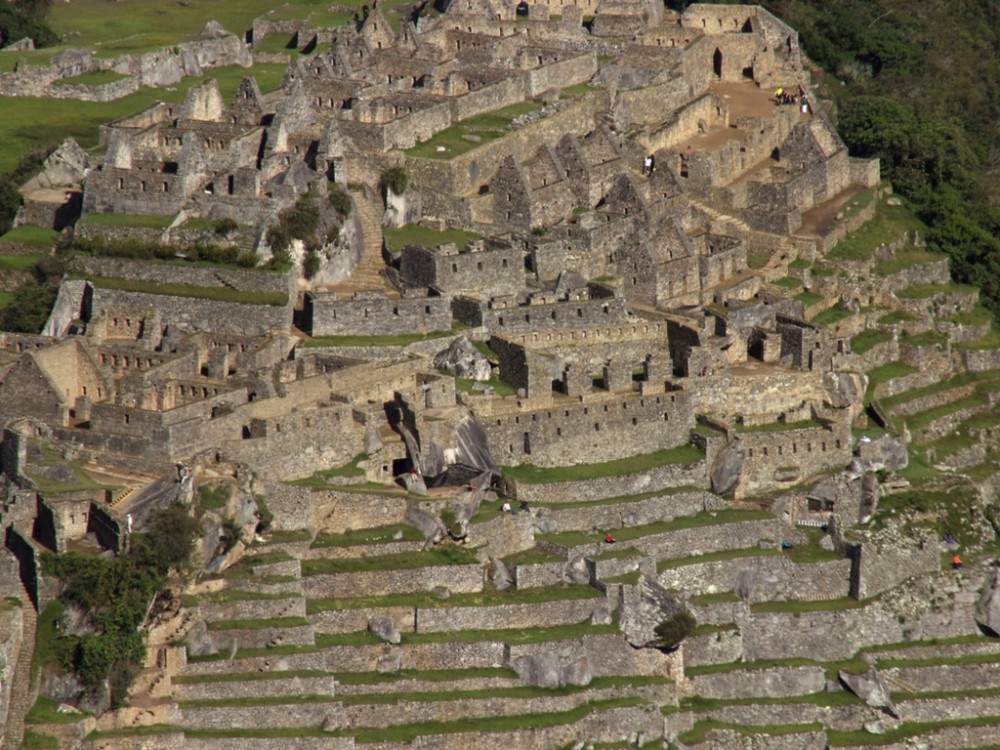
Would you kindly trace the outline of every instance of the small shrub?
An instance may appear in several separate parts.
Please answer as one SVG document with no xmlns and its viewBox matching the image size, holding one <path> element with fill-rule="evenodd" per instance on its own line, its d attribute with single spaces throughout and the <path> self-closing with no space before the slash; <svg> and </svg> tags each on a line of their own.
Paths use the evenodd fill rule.
<svg viewBox="0 0 1000 750">
<path fill-rule="evenodd" d="M 393 167 L 388 169 L 383 173 L 382 180 L 384 187 L 390 190 L 397 195 L 402 195 L 406 190 L 408 186 L 408 176 L 405 170 L 400 167 Z"/>
<path fill-rule="evenodd" d="M 321 260 L 319 254 L 314 251 L 310 251 L 305 256 L 303 262 L 303 273 L 306 279 L 312 279 L 319 271 L 321 264 Z"/>
<path fill-rule="evenodd" d="M 262 532 L 267 530 L 273 522 L 274 517 L 272 512 L 269 508 L 263 495 L 255 495 L 255 501 L 258 513 L 258 520 L 257 531 Z"/>
<path fill-rule="evenodd" d="M 239 227 L 238 223 L 233 218 L 227 217 L 216 222 L 214 232 L 220 236 L 225 236 L 237 231 Z"/>
<path fill-rule="evenodd" d="M 287 251 L 291 244 L 292 237 L 282 225 L 276 225 L 268 229 L 266 236 L 266 241 L 275 257 L 280 253 L 285 253 L 287 256 Z"/>
<path fill-rule="evenodd" d="M 348 216 L 352 209 L 352 203 L 349 196 L 338 183 L 329 183 L 328 194 L 328 202 L 331 207 L 342 220 Z"/>
<path fill-rule="evenodd" d="M 657 648 L 671 650 L 677 648 L 684 639 L 693 631 L 697 624 L 693 615 L 687 609 L 682 609 L 656 626 L 654 630 L 658 638 L 655 644 Z"/>
<path fill-rule="evenodd" d="M 244 268 L 252 268 L 257 266 L 258 258 L 256 254 L 252 252 L 242 252 L 237 257 L 237 265 L 238 265 Z"/>
</svg>

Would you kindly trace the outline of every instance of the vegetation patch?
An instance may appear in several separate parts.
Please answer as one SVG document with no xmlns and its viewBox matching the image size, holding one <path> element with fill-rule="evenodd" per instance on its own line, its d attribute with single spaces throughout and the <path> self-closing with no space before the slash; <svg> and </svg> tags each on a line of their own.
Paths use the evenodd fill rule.
<svg viewBox="0 0 1000 750">
<path fill-rule="evenodd" d="M 11 243 L 34 247 L 50 249 L 54 247 L 59 236 L 59 232 L 49 228 L 26 224 L 12 229 L 0 237 L 0 243 Z M 0 256 L 0 267 L 17 268 L 16 262 L 21 263 L 20 268 L 26 268 L 41 256 Z"/>
<path fill-rule="evenodd" d="M 338 573 L 379 570 L 397 570 L 421 568 L 428 566 L 478 564 L 475 552 L 467 548 L 451 544 L 434 547 L 416 554 L 410 552 L 364 558 L 327 559 L 319 558 L 302 560 L 302 575 L 307 576 Z"/>
<path fill-rule="evenodd" d="M 687 444 L 673 448 L 604 463 L 588 464 L 580 464 L 568 467 L 543 468 L 528 464 L 512 467 L 502 467 L 503 474 L 516 481 L 532 484 L 578 481 L 636 473 L 668 465 L 689 465 L 704 459 L 704 454 L 693 445 Z"/>
<path fill-rule="evenodd" d="M 540 109 L 543 105 L 538 102 L 528 101 L 511 105 L 494 111 L 469 118 L 436 134 L 432 138 L 405 151 L 410 156 L 426 158 L 449 159 L 473 149 L 484 143 L 497 139 L 511 131 L 511 124 L 516 117 Z M 472 136 L 471 140 L 462 136 Z"/>
<path fill-rule="evenodd" d="M 887 331 L 875 329 L 871 329 L 862 332 L 851 338 L 851 348 L 853 352 L 860 355 L 865 353 L 879 344 L 885 343 L 892 340 L 892 335 Z"/>
</svg>

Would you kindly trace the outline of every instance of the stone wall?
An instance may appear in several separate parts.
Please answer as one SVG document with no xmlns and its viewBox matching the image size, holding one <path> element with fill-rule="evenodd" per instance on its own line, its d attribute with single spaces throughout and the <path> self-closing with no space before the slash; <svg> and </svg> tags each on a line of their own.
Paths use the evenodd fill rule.
<svg viewBox="0 0 1000 750">
<path fill-rule="evenodd" d="M 398 299 L 386 298 L 367 298 L 339 299 L 336 294 L 317 293 L 312 296 L 312 335 L 390 335 L 449 330 L 452 324 L 451 300 L 448 296 Z"/>
<path fill-rule="evenodd" d="M 443 587 L 454 593 L 475 593 L 483 590 L 484 576 L 482 565 L 429 565 L 424 567 L 408 569 L 364 570 L 338 573 L 303 576 L 303 593 L 308 598 L 352 597 L 399 594 L 430 591 L 437 587 Z"/>
<path fill-rule="evenodd" d="M 412 287 L 433 287 L 445 293 L 479 294 L 485 297 L 514 294 L 523 289 L 525 281 L 523 251 L 513 246 L 497 243 L 487 243 L 480 247 L 474 244 L 468 252 L 443 248 L 431 249 L 415 246 L 404 247 L 400 259 L 400 273 L 405 283 Z"/>
<path fill-rule="evenodd" d="M 850 463 L 853 450 L 849 424 L 845 421 L 839 424 L 832 424 L 828 427 L 811 427 L 778 431 L 748 431 L 739 433 L 745 457 L 739 488 L 740 493 L 751 494 L 762 489 L 774 487 L 776 483 L 793 483 L 833 468 L 841 468 Z"/>
<path fill-rule="evenodd" d="M 69 268 L 73 272 L 100 277 L 162 283 L 181 284 L 209 288 L 227 288 L 245 292 L 251 291 L 295 296 L 297 278 L 293 271 L 282 272 L 226 267 L 201 267 L 178 262 L 143 261 L 127 259 L 84 256 L 78 255 L 71 258 Z M 107 236 L 102 227 L 101 236 Z"/>
<path fill-rule="evenodd" d="M 708 487 L 708 468 L 703 461 L 688 465 L 667 465 L 640 472 L 590 480 L 533 484 L 504 478 L 504 491 L 509 497 L 532 502 L 571 502 L 583 500 L 593 500 L 641 493 L 675 487 Z"/>
<path fill-rule="evenodd" d="M 237 681 L 225 680 L 205 682 L 173 682 L 173 698 L 179 701 L 208 700 L 222 700 L 244 698 L 289 697 L 308 695 L 323 695 L 334 696 L 336 692 L 336 681 L 333 675 L 305 677 L 301 676 L 287 677 L 278 676 L 268 679 Z"/>
<path fill-rule="evenodd" d="M 555 404 L 550 408 L 522 412 L 512 415 L 495 415 L 481 419 L 494 457 L 502 465 L 529 463 L 539 466 L 558 466 L 576 463 L 604 462 L 632 456 L 639 452 L 652 452 L 688 443 L 690 430 L 694 425 L 693 402 L 687 392 L 664 392 L 660 394 L 637 395 L 632 394 L 601 401 Z M 633 439 L 637 428 L 645 436 L 640 446 Z"/>
<path fill-rule="evenodd" d="M 701 562 L 691 559 L 688 564 L 663 569 L 659 575 L 659 583 L 669 589 L 683 590 L 689 594 L 703 594 L 715 590 L 734 591 L 742 580 L 750 589 L 749 600 L 756 602 L 780 598 L 805 600 L 848 597 L 850 589 L 851 562 L 847 559 L 820 563 L 798 564 L 777 555 L 756 556 Z"/>
<path fill-rule="evenodd" d="M 822 692 L 826 686 L 826 679 L 823 669 L 819 667 L 802 666 L 804 667 L 779 667 L 763 669 L 737 670 L 688 677 L 692 692 L 707 698 L 730 699 L 762 697 L 773 698 L 791 697 Z"/>
<path fill-rule="evenodd" d="M 451 632 L 463 630 L 489 630 L 499 627 L 505 629 L 526 629 L 579 623 L 589 619 L 596 608 L 605 606 L 605 600 L 599 596 L 593 598 L 518 604 L 484 606 L 417 608 L 417 632 Z"/>
<path fill-rule="evenodd" d="M 96 311 L 112 307 L 154 308 L 160 312 L 163 323 L 187 331 L 202 330 L 241 335 L 259 335 L 274 331 L 287 330 L 291 327 L 294 298 L 289 299 L 286 304 L 279 306 L 263 304 L 233 303 L 208 299 L 116 290 L 94 287 L 92 308 Z"/>
</svg>

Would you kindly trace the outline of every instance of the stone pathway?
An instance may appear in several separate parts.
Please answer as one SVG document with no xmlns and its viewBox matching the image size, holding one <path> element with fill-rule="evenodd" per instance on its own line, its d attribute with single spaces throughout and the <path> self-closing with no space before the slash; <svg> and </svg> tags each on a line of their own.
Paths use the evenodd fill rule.
<svg viewBox="0 0 1000 750">
<path fill-rule="evenodd" d="M 363 249 L 362 256 L 357 266 L 348 279 L 330 288 L 347 295 L 357 291 L 379 290 L 384 291 L 391 296 L 398 296 L 382 274 L 385 264 L 382 255 L 383 238 L 381 224 L 383 211 L 380 199 L 367 196 L 364 191 L 351 191 L 361 226 Z"/>
<path fill-rule="evenodd" d="M 12 698 L 9 708 L 6 729 L 0 747 L 4 750 L 16 750 L 21 747 L 24 733 L 24 719 L 32 703 L 31 670 L 34 651 L 37 621 L 37 612 L 24 586 L 20 583 L 20 597 L 23 604 L 22 609 L 24 620 L 23 629 L 24 635 L 17 662 L 14 679 L 10 687 Z"/>
</svg>

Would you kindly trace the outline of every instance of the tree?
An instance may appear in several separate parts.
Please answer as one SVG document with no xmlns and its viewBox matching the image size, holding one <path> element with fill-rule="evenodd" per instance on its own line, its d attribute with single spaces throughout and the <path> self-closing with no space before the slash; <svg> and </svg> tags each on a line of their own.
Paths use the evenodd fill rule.
<svg viewBox="0 0 1000 750">
<path fill-rule="evenodd" d="M 658 636 L 658 640 L 653 644 L 656 648 L 671 650 L 676 649 L 687 636 L 693 631 L 697 624 L 693 615 L 687 609 L 681 609 L 657 625 L 654 629 L 654 633 Z"/>
</svg>

